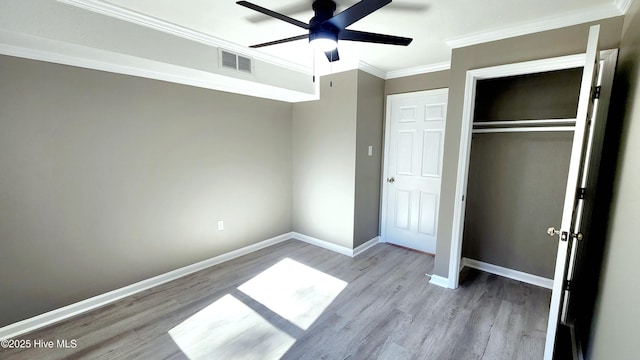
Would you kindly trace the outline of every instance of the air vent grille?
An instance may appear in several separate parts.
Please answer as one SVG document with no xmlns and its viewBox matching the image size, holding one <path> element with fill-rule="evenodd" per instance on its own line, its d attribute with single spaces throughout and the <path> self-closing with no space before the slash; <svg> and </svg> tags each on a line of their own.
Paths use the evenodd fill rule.
<svg viewBox="0 0 640 360">
<path fill-rule="evenodd" d="M 237 56 L 234 54 L 224 51 L 222 51 L 222 67 L 228 68 L 236 70 L 237 68 Z"/>
<path fill-rule="evenodd" d="M 253 74 L 252 67 L 252 59 L 223 50 L 220 50 L 220 66 L 225 69 L 232 70 L 249 74 Z"/>
<path fill-rule="evenodd" d="M 253 72 L 252 71 L 252 62 L 250 58 L 247 58 L 242 56 L 238 56 L 238 70 L 241 71 L 249 73 Z"/>
</svg>

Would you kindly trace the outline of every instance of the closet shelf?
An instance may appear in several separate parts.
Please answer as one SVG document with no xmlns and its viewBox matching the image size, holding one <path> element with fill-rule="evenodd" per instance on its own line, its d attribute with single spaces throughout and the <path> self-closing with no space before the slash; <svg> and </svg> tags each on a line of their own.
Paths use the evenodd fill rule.
<svg viewBox="0 0 640 360">
<path fill-rule="evenodd" d="M 497 126 L 502 126 L 525 125 L 575 125 L 577 119 L 573 118 L 566 119 L 550 119 L 528 120 L 519 120 L 497 121 L 485 121 L 479 122 L 477 121 L 473 123 L 473 126 L 483 126 L 481 127 L 490 126 L 494 127 Z"/>
<path fill-rule="evenodd" d="M 574 131 L 576 120 L 575 118 L 571 119 L 551 119 L 529 120 L 492 121 L 476 122 L 473 123 L 473 133 L 525 132 L 546 132 L 569 131 Z"/>
<path fill-rule="evenodd" d="M 545 127 L 539 126 L 532 126 L 528 127 L 513 127 L 495 128 L 491 128 L 473 129 L 471 132 L 475 134 L 480 133 L 497 133 L 520 132 L 568 132 L 576 130 L 574 126 L 549 126 Z"/>
</svg>

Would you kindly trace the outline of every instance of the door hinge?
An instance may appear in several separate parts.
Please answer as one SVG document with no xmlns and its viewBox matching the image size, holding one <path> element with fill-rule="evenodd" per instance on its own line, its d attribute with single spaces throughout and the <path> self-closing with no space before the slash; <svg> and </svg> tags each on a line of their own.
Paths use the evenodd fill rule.
<svg viewBox="0 0 640 360">
<path fill-rule="evenodd" d="M 601 94 L 601 86 L 597 86 L 594 88 L 594 92 L 593 97 L 595 99 L 599 99 Z"/>
<path fill-rule="evenodd" d="M 577 191 L 576 198 L 579 199 L 585 199 L 586 195 L 586 188 L 578 188 Z"/>
<path fill-rule="evenodd" d="M 572 280 L 569 280 L 565 279 L 564 283 L 564 287 L 563 287 L 565 291 L 572 291 L 574 286 L 574 284 Z"/>
</svg>

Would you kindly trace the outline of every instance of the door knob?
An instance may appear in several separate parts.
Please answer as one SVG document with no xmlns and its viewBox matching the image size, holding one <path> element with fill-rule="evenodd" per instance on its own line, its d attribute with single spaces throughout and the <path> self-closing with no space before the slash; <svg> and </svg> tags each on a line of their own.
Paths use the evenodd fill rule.
<svg viewBox="0 0 640 360">
<path fill-rule="evenodd" d="M 547 234 L 552 237 L 560 234 L 560 231 L 555 229 L 555 227 L 549 227 L 547 230 Z"/>
<path fill-rule="evenodd" d="M 395 181 L 395 178 L 393 177 L 389 177 L 391 178 L 387 178 L 387 182 L 392 183 L 396 182 Z"/>
</svg>

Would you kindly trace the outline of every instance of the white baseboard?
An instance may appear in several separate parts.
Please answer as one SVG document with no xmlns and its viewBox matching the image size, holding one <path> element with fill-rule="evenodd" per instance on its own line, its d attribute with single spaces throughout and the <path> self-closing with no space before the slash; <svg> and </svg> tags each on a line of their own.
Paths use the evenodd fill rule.
<svg viewBox="0 0 640 360">
<path fill-rule="evenodd" d="M 292 234 L 293 239 L 295 239 L 304 242 L 351 257 L 354 257 L 364 252 L 379 243 L 380 241 L 379 237 L 376 237 L 357 247 L 353 249 L 322 240 L 306 235 L 294 232 Z"/>
<path fill-rule="evenodd" d="M 293 232 L 292 237 L 297 240 L 329 250 L 348 256 L 353 257 L 354 250 L 343 246 L 334 244 L 327 241 L 318 239 L 313 237 L 295 232 Z"/>
<path fill-rule="evenodd" d="M 445 288 L 450 288 L 449 285 L 449 279 L 436 275 L 431 275 L 431 279 L 428 283 L 432 284 Z"/>
<path fill-rule="evenodd" d="M 292 238 L 292 233 L 288 233 L 251 245 L 190 265 L 105 293 L 100 295 L 56 309 L 0 328 L 0 339 L 9 339 L 66 319 L 116 301 L 123 298 L 207 268 L 236 258 Z"/>
<path fill-rule="evenodd" d="M 553 289 L 553 280 L 539 276 L 491 264 L 463 257 L 462 262 L 463 267 L 465 266 L 483 271 L 508 278 L 527 283 L 549 289 Z"/>
<path fill-rule="evenodd" d="M 376 237 L 372 239 L 357 247 L 352 251 L 353 253 L 353 257 L 357 256 L 376 245 L 376 244 L 380 243 L 380 237 Z"/>
</svg>

